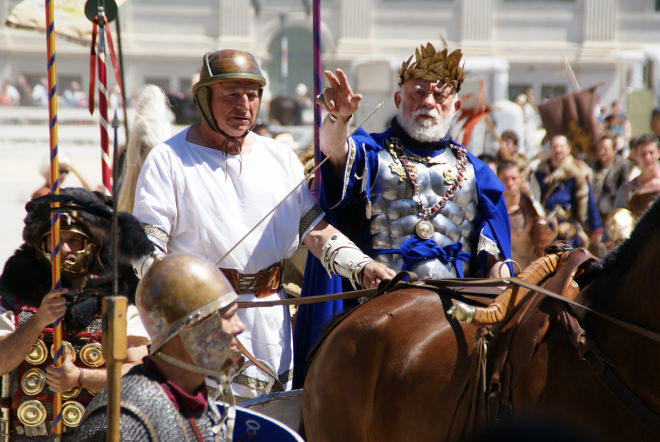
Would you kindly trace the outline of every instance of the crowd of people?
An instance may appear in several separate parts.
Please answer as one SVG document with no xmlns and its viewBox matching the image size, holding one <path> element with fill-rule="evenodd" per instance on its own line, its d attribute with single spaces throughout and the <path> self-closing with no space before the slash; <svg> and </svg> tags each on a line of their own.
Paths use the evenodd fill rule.
<svg viewBox="0 0 660 442">
<path fill-rule="evenodd" d="M 284 300 L 283 263 L 303 245 L 311 252 L 304 274 L 303 297 L 372 287 L 404 270 L 423 278 L 502 277 L 525 267 L 555 239 L 602 254 L 616 244 L 607 221 L 616 210 L 629 209 L 634 220 L 660 193 L 660 158 L 657 133 L 631 138 L 624 113 L 613 105 L 613 118 L 603 118 L 605 134 L 595 142 L 591 164 L 573 154 L 568 133 L 549 136 L 547 154 L 529 158 L 519 152 L 519 136 L 511 130 L 500 133 L 501 147 L 491 158 L 477 157 L 451 137 L 451 125 L 462 105 L 459 95 L 464 77 L 462 51 L 437 50 L 428 42 L 402 63 L 393 97 L 397 112 L 383 133 L 354 132 L 350 123 L 362 100 L 342 70 L 324 72 L 328 85 L 316 99 L 326 112 L 320 131 L 320 148 L 328 160 L 322 167 L 318 200 L 305 185 L 305 168 L 290 146 L 274 138 L 257 120 L 266 80 L 253 54 L 228 48 L 204 54 L 192 92 L 199 119 L 173 136 L 167 96 L 157 87 L 147 87 L 142 94 L 125 158 L 118 206 L 123 213 L 118 231 L 122 289 L 130 298 L 129 358 L 125 361 L 122 391 L 128 398 L 121 411 L 122 440 L 130 435 L 179 435 L 213 441 L 222 425 L 231 428 L 214 404 L 217 397 L 230 402 L 303 386 L 305 358 L 329 318 L 343 310 L 343 302 L 300 307 L 294 331 L 288 306 L 237 309 L 237 302 Z M 110 293 L 110 197 L 85 189 L 63 189 L 62 234 L 63 289 L 51 289 L 51 268 L 54 246 L 50 234 L 48 176 L 44 185 L 27 205 L 23 244 L 6 264 L 0 279 L 0 345 L 9 356 L 2 363 L 9 435 L 15 440 L 53 437 L 51 392 L 66 392 L 68 407 L 77 407 L 78 419 L 64 421 L 66 438 L 96 440 L 104 435 L 107 395 L 102 390 L 106 382 L 100 350 L 100 297 Z M 69 346 L 61 367 L 54 364 L 51 323 L 62 317 Z M 651 121 L 653 131 L 660 127 L 660 111 Z M 149 116 L 150 110 L 166 110 Z"/>
</svg>

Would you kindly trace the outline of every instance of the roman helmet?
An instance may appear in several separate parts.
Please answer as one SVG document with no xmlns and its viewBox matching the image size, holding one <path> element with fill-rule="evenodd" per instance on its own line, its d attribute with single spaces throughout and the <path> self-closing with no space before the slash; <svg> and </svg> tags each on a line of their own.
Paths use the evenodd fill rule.
<svg viewBox="0 0 660 442">
<path fill-rule="evenodd" d="M 225 49 L 206 53 L 203 57 L 202 66 L 199 73 L 199 80 L 193 87 L 194 101 L 206 121 L 212 129 L 225 135 L 219 128 L 213 114 L 211 103 L 211 95 L 209 85 L 219 82 L 233 80 L 249 80 L 260 84 L 260 98 L 266 82 L 259 65 L 253 55 L 248 52 L 234 49 Z"/>
<path fill-rule="evenodd" d="M 84 243 L 82 249 L 73 257 L 61 261 L 62 277 L 75 277 L 87 274 L 99 274 L 104 266 L 101 254 L 104 245 L 109 239 L 111 225 L 107 219 L 82 210 L 73 210 L 60 213 L 60 231 L 69 231 L 80 235 Z M 40 250 L 45 258 L 51 262 L 52 256 L 47 247 L 51 240 L 51 218 L 50 203 L 42 202 L 43 198 L 29 201 L 26 205 L 27 214 L 24 220 L 23 238 L 26 243 Z M 96 203 L 112 208 L 111 198 L 98 192 L 94 192 L 81 188 L 63 188 L 59 193 L 65 195 L 72 195 L 82 200 Z"/>
<path fill-rule="evenodd" d="M 238 297 L 232 286 L 222 272 L 208 261 L 190 254 L 179 253 L 168 255 L 156 261 L 145 274 L 138 285 L 136 296 L 136 303 L 141 319 L 152 339 L 150 352 L 167 362 L 193 372 L 199 373 L 226 382 L 228 376 L 242 365 L 241 353 L 231 349 L 233 335 L 222 330 L 221 310 L 236 301 Z M 162 346 L 177 335 L 179 335 L 194 365 L 180 360 L 161 351 Z"/>
</svg>

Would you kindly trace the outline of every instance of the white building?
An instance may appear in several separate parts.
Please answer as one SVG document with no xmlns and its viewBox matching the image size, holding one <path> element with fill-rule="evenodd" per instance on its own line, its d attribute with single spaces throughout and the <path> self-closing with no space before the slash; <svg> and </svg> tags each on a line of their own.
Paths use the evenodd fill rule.
<svg viewBox="0 0 660 442">
<path fill-rule="evenodd" d="M 602 104 L 607 107 L 614 98 L 626 101 L 626 94 L 632 90 L 651 89 L 656 99 L 660 88 L 660 0 L 322 0 L 321 39 L 323 69 L 343 68 L 348 73 L 355 90 L 365 95 L 362 113 L 367 114 L 377 102 L 384 101 L 386 105 L 366 126 L 371 129 L 381 129 L 393 113 L 392 95 L 399 65 L 420 43 L 431 42 L 438 47 L 446 43 L 450 50 L 461 46 L 464 52 L 469 78 L 482 78 L 489 103 L 513 97 L 531 87 L 538 101 L 549 94 L 560 95 L 573 89 L 565 68 L 568 61 L 581 87 L 597 85 Z M 187 91 L 204 52 L 222 47 L 235 47 L 253 52 L 261 61 L 270 78 L 270 95 L 292 95 L 296 84 L 303 81 L 313 91 L 312 34 L 311 0 L 126 0 L 119 10 L 125 83 L 128 94 L 135 94 L 144 83 L 155 83 L 169 90 Z M 4 26 L 7 16 L 19 0 L 2 0 L 0 9 L 0 79 L 25 74 L 33 83 L 46 72 L 46 45 L 43 33 Z M 61 91 L 73 80 L 81 81 L 85 90 L 89 81 L 89 47 L 57 38 L 57 68 Z M 634 127 L 635 132 L 645 132 L 649 127 Z M 111 22 L 111 28 L 116 39 L 116 25 Z"/>
</svg>

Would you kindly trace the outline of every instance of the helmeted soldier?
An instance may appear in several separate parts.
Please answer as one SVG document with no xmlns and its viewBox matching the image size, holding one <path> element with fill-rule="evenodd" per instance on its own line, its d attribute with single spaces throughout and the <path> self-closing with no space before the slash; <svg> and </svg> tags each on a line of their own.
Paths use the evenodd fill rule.
<svg viewBox="0 0 660 442">
<path fill-rule="evenodd" d="M 446 49 L 438 51 L 429 43 L 417 49 L 415 54 L 402 63 L 399 73 L 399 89 L 393 94 L 397 113 L 386 132 L 370 134 L 360 128 L 352 137 L 349 122 L 359 106 L 361 95 L 354 93 L 343 71 L 325 72 L 329 85 L 318 98 L 327 113 L 320 130 L 320 147 L 330 160 L 322 166 L 320 201 L 338 228 L 348 234 L 367 254 L 396 270 L 411 270 L 419 276 L 440 278 L 487 275 L 496 262 L 510 257 L 509 223 L 501 185 L 490 168 L 453 140 L 449 132 L 452 120 L 462 105 L 458 95 L 464 76 L 460 49 L 449 53 Z M 299 346 L 298 335 L 306 330 L 299 328 L 302 310 L 298 313 L 296 331 L 296 350 L 302 359 L 316 339 L 314 331 L 302 339 L 308 342 Z M 308 321 L 316 329 L 324 322 L 320 318 Z M 307 265 L 306 278 L 316 278 Z M 315 286 L 311 293 L 326 291 Z"/>
<path fill-rule="evenodd" d="M 106 384 L 106 375 L 101 345 L 101 298 L 112 293 L 112 264 L 109 246 L 111 223 L 106 215 L 111 213 L 111 200 L 101 194 L 80 188 L 63 189 L 59 200 L 63 203 L 60 224 L 61 289 L 51 290 L 51 271 L 52 265 L 50 197 L 38 198 L 27 203 L 22 245 L 6 263 L 0 281 L 0 371 L 2 375 L 2 403 L 3 411 L 2 434 L 12 440 L 51 439 L 53 434 L 53 414 L 52 405 L 54 392 L 62 392 L 62 417 L 64 438 L 70 438 L 92 396 Z M 149 338 L 133 305 L 128 308 L 128 357 L 124 366 L 125 372 L 146 354 Z M 122 294 L 132 297 L 137 282 L 129 261 L 121 261 L 119 282 Z M 63 317 L 63 362 L 61 367 L 54 366 L 53 332 L 53 323 Z M 142 237 L 142 247 L 151 247 L 136 220 L 126 213 L 122 219 Z M 126 238 L 131 247 L 139 246 L 140 239 Z M 92 206 L 102 210 L 94 214 L 84 210 Z M 75 209 L 71 210 L 66 202 L 76 200 Z"/>
<path fill-rule="evenodd" d="M 303 167 L 296 155 L 283 143 L 253 133 L 265 79 L 254 56 L 246 51 L 223 49 L 203 55 L 199 82 L 194 85 L 195 100 L 203 116 L 201 121 L 188 127 L 151 150 L 143 165 L 136 187 L 134 215 L 144 224 L 160 255 L 181 252 L 195 254 L 219 265 L 243 301 L 283 299 L 286 295 L 282 286 L 282 260 L 292 256 L 302 242 L 316 257 L 321 258 L 328 271 L 342 274 L 357 285 L 374 286 L 381 280 L 395 275 L 387 266 L 376 263 L 327 222 L 304 181 Z M 262 363 L 250 366 L 235 379 L 234 390 L 238 397 L 251 398 L 264 394 L 273 380 L 279 388 L 290 388 L 292 371 L 291 317 L 286 305 L 257 309 L 242 309 L 239 314 L 247 330 L 238 338 L 253 359 Z M 143 265 L 137 265 L 136 270 L 143 271 Z"/>
<path fill-rule="evenodd" d="M 237 315 L 237 295 L 226 277 L 211 263 L 193 255 L 178 253 L 156 260 L 143 277 L 137 289 L 137 306 L 140 316 L 152 339 L 149 356 L 121 379 L 120 440 L 225 440 L 233 423 L 218 405 L 208 397 L 205 378 L 210 376 L 227 389 L 230 380 L 242 364 L 242 356 L 238 350 L 235 336 L 245 328 Z M 77 441 L 105 440 L 107 393 L 105 389 L 97 395 L 89 406 L 76 433 Z"/>
</svg>

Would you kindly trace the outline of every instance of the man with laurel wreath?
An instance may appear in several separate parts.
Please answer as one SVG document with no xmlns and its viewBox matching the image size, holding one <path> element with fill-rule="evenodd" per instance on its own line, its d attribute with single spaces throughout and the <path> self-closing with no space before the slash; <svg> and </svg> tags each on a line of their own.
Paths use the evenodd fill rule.
<svg viewBox="0 0 660 442">
<path fill-rule="evenodd" d="M 324 72 L 330 85 L 317 97 L 327 113 L 320 130 L 320 147 L 330 160 L 321 167 L 320 203 L 337 227 L 348 235 L 366 254 L 396 270 L 410 270 L 420 277 L 447 278 L 470 276 L 499 276 L 500 268 L 496 263 L 510 258 L 510 231 L 506 206 L 502 195 L 503 187 L 490 168 L 450 137 L 451 122 L 462 105 L 458 93 L 464 78 L 461 49 L 448 53 L 447 49 L 438 51 L 429 43 L 416 49 L 415 55 L 404 61 L 399 72 L 399 89 L 393 94 L 397 113 L 386 132 L 370 134 L 360 128 L 349 138 L 351 117 L 357 111 L 362 96 L 353 92 L 344 71 Z M 297 324 L 295 344 L 299 354 L 306 354 L 305 347 L 313 344 L 315 338 L 299 337 L 307 344 L 301 344 L 297 334 L 307 331 Z M 299 310 L 297 321 L 302 321 L 316 329 L 323 320 L 302 318 Z M 313 278 L 309 269 L 305 277 Z M 328 291 L 338 291 L 336 285 Z"/>
</svg>

